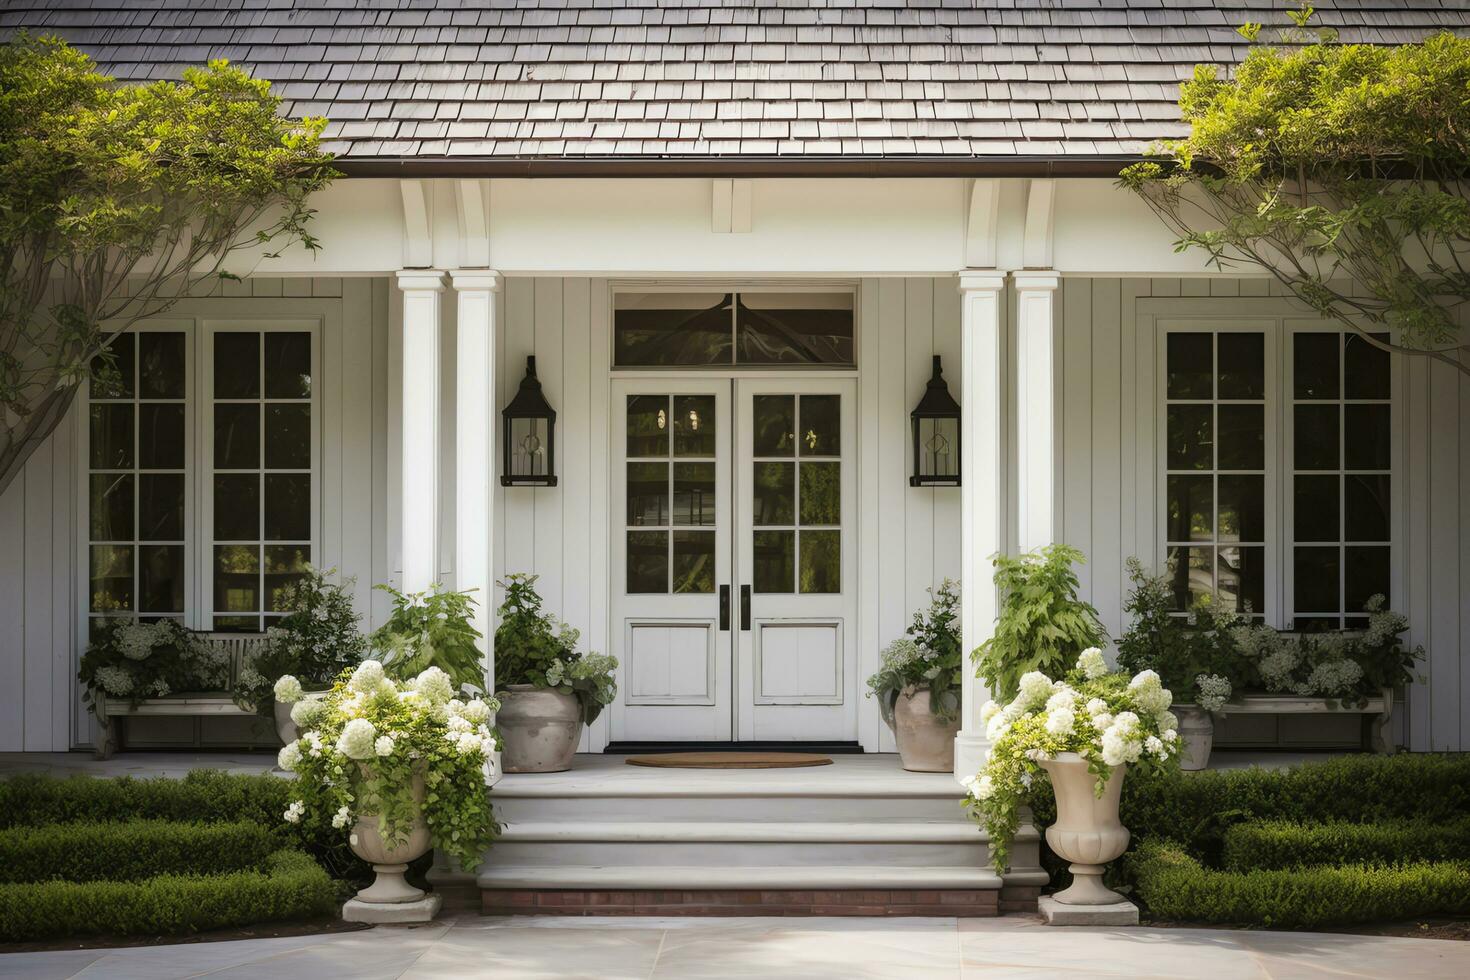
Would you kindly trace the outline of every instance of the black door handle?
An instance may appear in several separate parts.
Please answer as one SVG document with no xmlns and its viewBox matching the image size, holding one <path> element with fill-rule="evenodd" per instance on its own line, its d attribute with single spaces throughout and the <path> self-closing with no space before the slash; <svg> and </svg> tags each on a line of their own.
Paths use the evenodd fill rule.
<svg viewBox="0 0 1470 980">
<path fill-rule="evenodd" d="M 751 587 L 748 585 L 741 585 L 741 627 L 742 631 L 749 631 L 751 627 Z"/>
<path fill-rule="evenodd" d="M 719 631 L 729 631 L 730 598 L 729 585 L 721 585 L 719 588 Z"/>
</svg>

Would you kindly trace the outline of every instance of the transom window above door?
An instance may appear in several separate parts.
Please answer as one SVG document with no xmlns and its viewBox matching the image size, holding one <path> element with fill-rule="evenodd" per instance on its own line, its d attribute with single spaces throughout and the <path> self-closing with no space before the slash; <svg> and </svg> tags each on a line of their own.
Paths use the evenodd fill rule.
<svg viewBox="0 0 1470 980">
<path fill-rule="evenodd" d="M 854 363 L 854 295 L 851 291 L 725 292 L 714 290 L 707 292 L 644 292 L 620 291 L 614 294 L 613 365 L 620 368 L 674 367 L 793 366 L 853 367 Z"/>
</svg>

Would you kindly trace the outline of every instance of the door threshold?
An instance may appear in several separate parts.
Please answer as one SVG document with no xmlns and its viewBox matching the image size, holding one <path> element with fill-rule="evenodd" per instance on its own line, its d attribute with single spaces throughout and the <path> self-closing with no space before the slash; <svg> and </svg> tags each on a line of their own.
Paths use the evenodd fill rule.
<svg viewBox="0 0 1470 980">
<path fill-rule="evenodd" d="M 603 750 L 605 754 L 657 754 L 683 752 L 796 752 L 841 755 L 863 754 L 864 750 L 859 742 L 855 741 L 613 741 Z"/>
</svg>

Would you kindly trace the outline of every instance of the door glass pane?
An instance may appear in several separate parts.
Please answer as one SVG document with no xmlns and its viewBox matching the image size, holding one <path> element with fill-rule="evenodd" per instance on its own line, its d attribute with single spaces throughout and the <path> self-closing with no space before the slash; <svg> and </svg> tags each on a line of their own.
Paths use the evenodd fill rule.
<svg viewBox="0 0 1470 980">
<path fill-rule="evenodd" d="M 1206 476 L 1168 475 L 1167 480 L 1167 539 L 1174 542 L 1193 541 L 1209 541 L 1213 539 L 1213 500 L 1212 477 Z"/>
<path fill-rule="evenodd" d="M 91 474 L 90 479 L 90 538 L 96 541 L 133 541 L 134 495 L 134 477 L 130 474 Z"/>
<path fill-rule="evenodd" d="M 224 541 L 240 541 L 259 540 L 260 529 L 259 500 L 260 477 L 255 473 L 247 474 L 216 474 L 214 478 L 214 539 Z"/>
<path fill-rule="evenodd" d="M 134 347 L 137 335 L 125 334 L 114 339 L 108 347 L 113 356 L 110 368 L 102 355 L 92 360 L 92 379 L 89 386 L 90 398 L 133 398 L 135 393 L 135 364 Z"/>
<path fill-rule="evenodd" d="M 752 464 L 753 486 L 752 523 L 757 526 L 790 525 L 794 523 L 795 503 L 795 464 L 788 462 L 758 462 Z"/>
<path fill-rule="evenodd" d="M 220 332 L 214 336 L 214 397 L 218 399 L 243 398 L 258 398 L 260 394 L 260 334 L 256 332 Z"/>
<path fill-rule="evenodd" d="M 134 403 L 95 403 L 90 406 L 90 466 L 95 469 L 118 469 L 131 468 L 133 464 L 133 447 Z"/>
<path fill-rule="evenodd" d="M 250 612 L 259 609 L 259 553 L 257 545 L 226 545 L 215 547 L 214 598 L 214 611 L 218 613 Z M 219 619 L 214 623 L 219 629 Z"/>
<path fill-rule="evenodd" d="M 1315 332 L 1299 332 L 1293 336 L 1293 390 L 1297 399 L 1336 399 L 1339 394 L 1339 350 L 1341 335 L 1337 333 Z"/>
<path fill-rule="evenodd" d="M 1214 548 L 1206 546 L 1196 547 L 1169 547 L 1166 552 L 1166 562 L 1175 600 L 1175 611 L 1186 612 L 1199 598 L 1212 596 L 1214 585 L 1213 578 Z"/>
<path fill-rule="evenodd" d="M 674 456 L 716 456 L 716 417 L 715 398 L 711 395 L 675 396 L 673 416 Z"/>
<path fill-rule="evenodd" d="M 713 526 L 716 522 L 716 495 L 715 476 L 716 468 L 714 463 L 675 463 L 674 468 L 674 501 L 673 524 L 687 526 L 692 525 Z M 676 559 L 678 549 L 676 536 Z"/>
<path fill-rule="evenodd" d="M 738 299 L 736 321 L 738 362 L 748 364 L 796 363 L 803 364 L 848 365 L 854 363 L 854 331 L 853 294 L 844 293 L 741 293 Z"/>
<path fill-rule="evenodd" d="M 1332 612 L 1340 608 L 1339 570 L 1339 547 L 1295 547 L 1294 552 L 1294 609 L 1304 613 Z"/>
<path fill-rule="evenodd" d="M 264 336 L 265 364 L 265 398 L 308 399 L 311 395 L 311 334 L 304 332 L 266 332 Z"/>
<path fill-rule="evenodd" d="M 795 397 L 791 395 L 754 395 L 752 399 L 753 425 L 752 451 L 756 457 L 781 457 L 794 455 L 795 437 Z"/>
<path fill-rule="evenodd" d="M 1294 408 L 1294 466 L 1301 470 L 1320 470 L 1337 469 L 1339 461 L 1339 406 L 1335 404 L 1317 405 L 1298 404 Z"/>
<path fill-rule="evenodd" d="M 179 541 L 184 539 L 184 474 L 140 474 L 139 480 L 138 521 L 138 539 L 146 541 Z"/>
<path fill-rule="evenodd" d="M 631 526 L 663 526 L 668 524 L 669 511 L 668 490 L 669 463 L 659 462 L 635 462 L 627 464 L 627 523 Z"/>
<path fill-rule="evenodd" d="M 1209 333 L 1192 333 L 1172 332 L 1167 335 L 1167 397 L 1171 399 L 1209 399 L 1213 397 L 1213 335 Z"/>
<path fill-rule="evenodd" d="M 832 594 L 841 592 L 840 530 L 802 530 L 800 534 L 800 592 L 806 594 L 821 593 Z"/>
<path fill-rule="evenodd" d="M 266 540 L 309 540 L 311 536 L 310 474 L 270 473 L 265 476 L 265 505 L 264 536 Z"/>
<path fill-rule="evenodd" d="M 763 531 L 757 530 L 752 533 L 753 588 L 756 593 L 793 593 L 795 545 L 795 531 Z"/>
<path fill-rule="evenodd" d="M 129 545 L 91 545 L 90 550 L 90 611 L 103 612 L 133 609 L 133 547 Z"/>
<path fill-rule="evenodd" d="M 1218 408 L 1219 445 L 1218 450 L 1218 468 L 1222 470 L 1258 470 L 1264 468 L 1264 408 L 1260 405 L 1221 404 Z"/>
<path fill-rule="evenodd" d="M 265 610 L 269 612 L 289 612 L 291 590 L 305 575 L 309 569 L 310 547 L 306 545 L 294 544 L 290 545 L 268 545 L 264 547 L 265 570 Z"/>
<path fill-rule="evenodd" d="M 1210 469 L 1213 463 L 1213 410 L 1210 405 L 1170 404 L 1167 408 L 1167 456 L 1166 465 L 1169 470 Z"/>
<path fill-rule="evenodd" d="M 1234 332 L 1220 332 L 1217 337 L 1218 349 L 1218 399 L 1260 399 L 1265 397 L 1264 368 L 1264 334 L 1257 332 L 1242 333 Z"/>
<path fill-rule="evenodd" d="M 1217 562 L 1218 601 L 1228 610 L 1241 613 L 1261 613 L 1264 608 L 1265 581 L 1264 560 L 1265 547 L 1222 547 L 1218 549 Z"/>
<path fill-rule="evenodd" d="M 614 296 L 614 365 L 632 367 L 726 365 L 732 363 L 733 295 L 726 293 L 642 293 L 620 292 Z"/>
<path fill-rule="evenodd" d="M 185 406 L 181 403 L 141 403 L 139 409 L 138 466 L 144 469 L 183 469 L 185 456 Z"/>
<path fill-rule="evenodd" d="M 139 547 L 139 611 L 154 613 L 182 613 L 184 609 L 184 549 L 182 545 L 144 545 Z"/>
<path fill-rule="evenodd" d="M 265 467 L 273 469 L 309 469 L 311 462 L 310 404 L 306 403 L 272 403 L 265 406 Z"/>
<path fill-rule="evenodd" d="M 669 590 L 668 531 L 628 531 L 626 541 L 626 587 L 629 594 L 665 593 Z"/>
<path fill-rule="evenodd" d="M 805 525 L 837 525 L 841 523 L 841 464 L 836 462 L 804 462 L 800 463 L 800 524 Z"/>
<path fill-rule="evenodd" d="M 1385 546 L 1365 547 L 1345 547 L 1345 584 L 1344 609 L 1349 612 L 1360 612 L 1374 595 L 1387 596 L 1390 588 L 1390 548 Z"/>
<path fill-rule="evenodd" d="M 149 331 L 138 334 L 139 356 L 139 393 L 141 398 L 158 398 L 181 399 L 185 397 L 185 340 L 183 332 L 155 332 Z"/>
<path fill-rule="evenodd" d="M 243 404 L 215 404 L 214 409 L 214 464 L 216 469 L 255 469 L 259 467 L 260 431 L 260 418 L 261 406 L 257 403 Z"/>
<path fill-rule="evenodd" d="M 1264 476 L 1228 475 L 1218 476 L 1219 510 L 1219 541 L 1264 542 L 1265 538 Z"/>
<path fill-rule="evenodd" d="M 1344 432 L 1346 467 L 1350 469 L 1378 469 L 1387 470 L 1391 468 L 1391 455 L 1390 406 L 1386 404 L 1350 404 L 1345 406 Z"/>
<path fill-rule="evenodd" d="M 670 398 L 663 395 L 634 395 L 627 398 L 627 455 L 632 458 L 668 456 Z"/>
<path fill-rule="evenodd" d="M 803 395 L 800 399 L 800 426 L 799 453 L 804 456 L 840 456 L 841 437 L 840 395 Z"/>
<path fill-rule="evenodd" d="M 672 591 L 677 594 L 713 594 L 715 589 L 716 536 L 714 531 L 681 531 L 673 531 L 673 580 Z"/>
<path fill-rule="evenodd" d="M 1295 479 L 1293 507 L 1295 530 L 1295 540 L 1306 542 L 1335 542 L 1339 540 L 1339 478 L 1335 476 L 1296 475 Z"/>
<path fill-rule="evenodd" d="M 1387 352 L 1375 347 L 1356 334 L 1346 334 L 1344 341 L 1344 367 L 1345 397 L 1352 399 L 1387 399 L 1391 397 L 1390 367 L 1390 356 Z M 1373 334 L 1377 338 L 1387 342 L 1388 334 Z"/>
<path fill-rule="evenodd" d="M 1391 478 L 1386 474 L 1374 475 L 1349 475 L 1345 477 L 1345 540 L 1361 542 L 1388 541 L 1390 537 L 1389 527 Z"/>
</svg>

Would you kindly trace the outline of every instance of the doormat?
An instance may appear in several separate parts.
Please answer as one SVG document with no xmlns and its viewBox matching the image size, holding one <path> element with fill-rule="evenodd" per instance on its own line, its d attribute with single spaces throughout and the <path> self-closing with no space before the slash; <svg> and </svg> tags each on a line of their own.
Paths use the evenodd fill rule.
<svg viewBox="0 0 1470 980">
<path fill-rule="evenodd" d="M 817 754 L 776 752 L 688 752 L 630 756 L 625 761 L 627 765 L 663 768 L 730 769 L 760 769 L 806 767 L 830 765 L 834 762 L 829 756 Z"/>
</svg>

